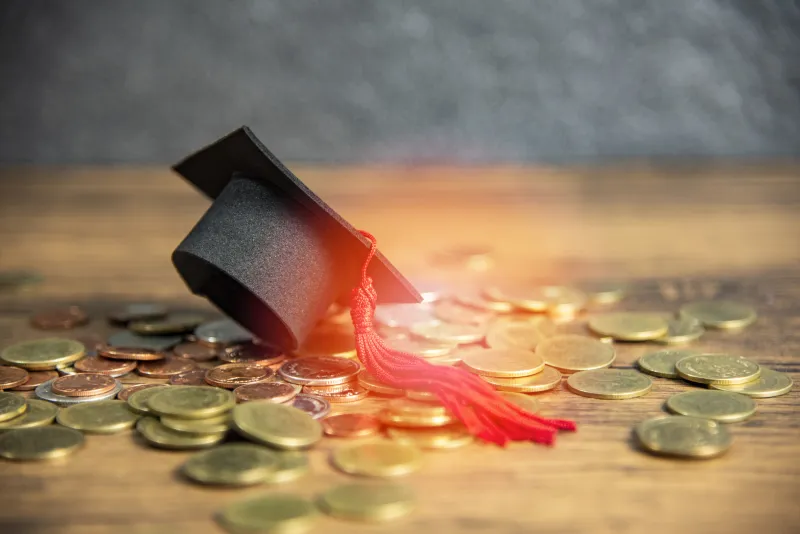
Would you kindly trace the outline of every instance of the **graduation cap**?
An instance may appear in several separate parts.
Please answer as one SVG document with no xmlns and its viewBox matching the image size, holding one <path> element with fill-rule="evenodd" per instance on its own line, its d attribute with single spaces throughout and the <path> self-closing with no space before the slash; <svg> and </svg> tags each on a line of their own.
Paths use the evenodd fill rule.
<svg viewBox="0 0 800 534">
<path fill-rule="evenodd" d="M 265 341 L 286 350 L 296 349 L 333 302 L 346 295 L 358 284 L 361 266 L 371 246 L 370 242 L 306 186 L 261 143 L 249 128 L 242 127 L 175 165 L 173 169 L 214 201 L 208 210 L 173 253 L 172 260 L 179 273 L 193 293 L 204 296 L 226 314 Z M 421 296 L 384 256 L 378 252 L 368 271 L 381 302 L 420 302 Z"/>
</svg>

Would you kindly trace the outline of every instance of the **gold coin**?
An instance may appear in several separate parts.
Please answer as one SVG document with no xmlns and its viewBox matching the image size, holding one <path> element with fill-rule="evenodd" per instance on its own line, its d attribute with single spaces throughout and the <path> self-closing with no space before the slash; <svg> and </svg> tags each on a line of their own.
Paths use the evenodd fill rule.
<svg viewBox="0 0 800 534">
<path fill-rule="evenodd" d="M 74 362 L 83 357 L 86 349 L 82 343 L 70 339 L 52 338 L 43 339 L 18 343 L 4 349 L 0 357 L 7 362 L 29 370 L 49 370 L 54 369 L 58 366 Z"/>
<path fill-rule="evenodd" d="M 540 411 L 541 407 L 539 401 L 532 396 L 517 392 L 513 392 L 501 391 L 500 394 L 503 398 L 523 409 L 531 413 L 536 413 Z"/>
<path fill-rule="evenodd" d="M 661 315 L 653 313 L 631 312 L 616 312 L 594 316 L 589 319 L 589 329 L 602 336 L 606 336 L 625 341 L 641 341 L 652 340 L 664 336 L 668 331 L 669 326 L 667 320 Z"/>
<path fill-rule="evenodd" d="M 628 369 L 596 369 L 598 370 L 581 371 L 570 376 L 567 380 L 567 385 L 570 390 L 579 395 L 592 398 L 611 400 L 629 399 L 645 395 L 652 389 L 652 380 L 647 376 L 637 371 Z"/>
<path fill-rule="evenodd" d="M 407 398 L 399 397 L 388 402 L 387 408 L 378 413 L 379 420 L 386 425 L 414 427 L 436 427 L 454 423 L 454 418 L 443 405 L 436 403 L 415 401 Z"/>
<path fill-rule="evenodd" d="M 704 334 L 705 330 L 698 320 L 688 317 L 681 317 L 668 320 L 668 331 L 664 336 L 657 338 L 654 341 L 661 344 L 681 344 L 696 340 Z"/>
<path fill-rule="evenodd" d="M 513 348 L 533 351 L 541 340 L 545 338 L 541 331 L 534 322 L 499 319 L 489 325 L 486 335 L 486 343 L 490 348 L 499 349 L 508 349 Z"/>
<path fill-rule="evenodd" d="M 444 356 L 453 351 L 455 345 L 451 343 L 444 343 L 434 342 L 422 339 L 409 339 L 389 339 L 384 341 L 386 345 L 395 350 L 409 353 L 420 356 L 424 358 L 432 358 Z"/>
<path fill-rule="evenodd" d="M 537 346 L 536 353 L 541 356 L 546 364 L 563 372 L 569 373 L 584 370 L 598 369 L 608 367 L 612 364 L 616 356 L 614 348 L 610 345 L 589 337 L 576 335 L 559 335 L 544 340 Z"/>
<path fill-rule="evenodd" d="M 54 420 L 59 410 L 57 406 L 49 402 L 35 399 L 27 399 L 27 408 L 24 413 L 18 416 L 0 423 L 0 432 L 8 430 L 39 427 L 51 424 Z"/>
<path fill-rule="evenodd" d="M 131 410 L 135 413 L 142 415 L 147 415 L 153 413 L 148 406 L 149 400 L 152 396 L 163 389 L 172 386 L 162 385 L 156 385 L 158 386 L 139 389 L 130 394 L 127 398 L 127 402 Z"/>
<path fill-rule="evenodd" d="M 27 406 L 25 398 L 17 394 L 6 392 L 0 392 L 0 422 L 11 420 L 21 415 L 26 412 L 28 406 Z"/>
<path fill-rule="evenodd" d="M 203 448 L 214 446 L 223 441 L 226 435 L 226 432 L 203 434 L 195 434 L 175 431 L 165 426 L 153 417 L 142 417 L 136 425 L 136 429 L 143 438 L 153 446 L 161 448 L 179 450 L 185 450 Z"/>
<path fill-rule="evenodd" d="M 475 308 L 481 310 L 497 313 L 510 313 L 514 310 L 514 306 L 507 302 L 488 299 L 479 294 L 460 292 L 453 297 L 456 302 L 464 306 Z"/>
<path fill-rule="evenodd" d="M 220 415 L 229 411 L 236 405 L 235 396 L 231 391 L 219 388 L 203 386 L 173 386 L 166 388 L 158 389 L 148 398 L 148 406 L 151 411 L 162 416 L 171 416 L 189 419 L 204 419 Z M 152 390 L 145 390 L 141 393 Z"/>
<path fill-rule="evenodd" d="M 412 511 L 415 503 L 413 492 L 406 487 L 392 484 L 370 484 L 348 483 L 331 488 L 322 494 L 317 500 L 317 504 L 322 511 L 329 515 L 347 520 L 378 522 L 396 520 Z"/>
<path fill-rule="evenodd" d="M 362 370 L 358 376 L 358 382 L 363 388 L 376 393 L 387 395 L 404 395 L 404 390 L 387 385 L 380 382 L 366 370 Z"/>
<path fill-rule="evenodd" d="M 214 433 L 225 432 L 229 430 L 231 418 L 229 413 L 205 419 L 185 419 L 177 417 L 165 416 L 160 417 L 160 422 L 165 426 L 175 431 L 189 433 Z"/>
<path fill-rule="evenodd" d="M 402 476 L 417 470 L 420 466 L 422 457 L 418 448 L 406 444 L 389 441 L 377 441 L 375 442 L 358 442 L 340 447 L 332 452 L 332 462 L 337 468 L 346 473 L 356 475 L 381 477 L 396 476 Z"/>
<path fill-rule="evenodd" d="M 405 394 L 407 398 L 414 400 L 425 402 L 431 402 L 438 403 L 439 401 L 438 396 L 434 393 L 429 391 L 421 390 L 406 390 Z"/>
<path fill-rule="evenodd" d="M 309 463 L 307 453 L 300 451 L 273 451 L 277 456 L 278 464 L 275 470 L 268 473 L 265 478 L 265 482 L 270 483 L 285 483 L 296 479 L 306 474 L 309 470 Z"/>
<path fill-rule="evenodd" d="M 11 430 L 0 435 L 0 457 L 16 460 L 43 460 L 63 457 L 74 452 L 84 444 L 83 434 L 75 430 L 54 425 L 40 427 Z"/>
<path fill-rule="evenodd" d="M 683 350 L 673 350 L 667 349 L 649 353 L 641 357 L 637 362 L 637 366 L 645 373 L 655 376 L 667 378 L 679 378 L 675 365 L 680 359 L 697 354 L 697 351 Z"/>
<path fill-rule="evenodd" d="M 710 419 L 722 423 L 730 423 L 743 421 L 751 417 L 756 412 L 756 403 L 749 396 L 727 391 L 701 390 L 683 392 L 672 396 L 666 401 L 666 407 L 671 411 L 676 414 Z"/>
<path fill-rule="evenodd" d="M 780 396 L 790 392 L 793 386 L 793 381 L 787 374 L 778 372 L 768 369 L 762 368 L 759 378 L 753 381 L 736 385 L 725 385 L 711 384 L 710 387 L 715 389 L 734 392 L 743 394 L 753 398 L 764 398 Z"/>
<path fill-rule="evenodd" d="M 469 371 L 481 375 L 508 378 L 527 376 L 541 372 L 544 368 L 545 363 L 541 356 L 529 350 L 517 349 L 492 349 L 474 348 L 460 352 L 462 363 Z"/>
<path fill-rule="evenodd" d="M 188 459 L 181 467 L 181 472 L 191 480 L 204 484 L 215 485 L 242 486 L 261 483 L 266 480 L 271 472 L 277 470 L 279 462 L 277 453 L 264 447 L 246 443 L 231 443 L 222 445 L 213 449 L 197 453 Z"/>
<path fill-rule="evenodd" d="M 88 433 L 105 434 L 114 434 L 132 428 L 140 416 L 130 410 L 126 402 L 118 400 L 109 400 L 96 402 L 77 404 L 68 407 L 58 412 L 57 422 L 63 426 Z"/>
<path fill-rule="evenodd" d="M 755 321 L 757 316 L 755 310 L 751 307 L 744 304 L 728 301 L 699 301 L 684 305 L 680 310 L 680 316 L 695 319 L 708 328 L 729 329 L 743 328 Z"/>
<path fill-rule="evenodd" d="M 239 404 L 232 410 L 233 426 L 243 437 L 281 449 L 296 449 L 308 447 L 319 441 L 322 437 L 323 431 L 320 423 L 305 412 L 291 406 L 272 403 L 268 401 L 254 401 L 247 403 Z"/>
<path fill-rule="evenodd" d="M 426 359 L 427 363 L 434 365 L 449 366 L 453 366 L 461 362 L 460 351 L 455 351 L 447 355 L 440 357 Z"/>
<path fill-rule="evenodd" d="M 714 421 L 700 418 L 681 416 L 661 416 L 638 423 L 635 428 L 635 433 L 639 441 L 645 450 L 656 454 L 670 456 L 703 459 L 716 457 L 727 451 L 731 444 L 731 438 L 726 428 Z"/>
<path fill-rule="evenodd" d="M 626 290 L 625 285 L 617 282 L 601 281 L 594 281 L 580 284 L 582 290 L 587 294 L 589 302 L 596 304 L 601 304 L 605 305 L 619 302 L 624 297 Z"/>
<path fill-rule="evenodd" d="M 546 365 L 543 371 L 532 376 L 513 378 L 501 378 L 485 376 L 480 376 L 483 380 L 492 385 L 498 390 L 503 391 L 523 393 L 530 393 L 547 391 L 556 388 L 560 383 L 562 379 L 562 374 L 556 369 Z"/>
<path fill-rule="evenodd" d="M 492 319 L 494 314 L 488 311 L 472 307 L 464 306 L 455 302 L 445 300 L 437 302 L 433 306 L 433 312 L 435 317 L 447 323 L 465 324 L 474 325 L 484 325 Z"/>
<path fill-rule="evenodd" d="M 484 338 L 485 332 L 485 326 L 481 325 L 457 324 L 439 322 L 437 323 L 417 324 L 413 326 L 410 331 L 414 336 L 435 342 L 454 345 L 462 344 L 475 343 L 480 341 Z"/>
<path fill-rule="evenodd" d="M 447 425 L 447 426 L 431 428 L 413 428 L 393 427 L 387 428 L 386 433 L 393 440 L 412 445 L 424 449 L 456 449 L 474 442 L 474 436 L 469 433 L 463 425 Z"/>
<path fill-rule="evenodd" d="M 484 294 L 488 299 L 503 302 L 507 302 L 518 308 L 528 311 L 535 312 L 551 311 L 557 314 L 563 313 L 576 312 L 583 308 L 586 302 L 586 295 L 579 290 L 562 286 L 540 286 L 525 288 L 510 288 L 489 287 L 484 290 Z"/>
<path fill-rule="evenodd" d="M 724 354 L 697 354 L 679 360 L 676 364 L 676 369 L 679 376 L 684 379 L 693 382 L 706 384 L 725 385 L 740 384 L 755 380 L 760 376 L 761 370 L 760 366 L 751 361 L 739 356 Z"/>
<path fill-rule="evenodd" d="M 301 534 L 311 529 L 318 514 L 314 505 L 307 500 L 300 497 L 286 494 L 260 496 L 228 505 L 216 518 L 220 525 L 228 531 L 233 533 L 252 534 L 260 533 L 281 534 Z"/>
</svg>

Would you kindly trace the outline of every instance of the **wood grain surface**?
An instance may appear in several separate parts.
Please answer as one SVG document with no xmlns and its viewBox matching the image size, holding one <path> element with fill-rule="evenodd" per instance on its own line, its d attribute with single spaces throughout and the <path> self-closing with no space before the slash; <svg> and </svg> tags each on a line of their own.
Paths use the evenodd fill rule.
<svg viewBox="0 0 800 534">
<path fill-rule="evenodd" d="M 663 169 L 646 166 L 546 168 L 495 167 L 479 168 L 296 168 L 298 176 L 356 226 L 374 232 L 384 253 L 420 287 L 478 288 L 492 280 L 524 282 L 544 280 L 572 283 L 595 279 L 625 280 L 631 295 L 614 309 L 674 311 L 684 302 L 700 298 L 731 298 L 756 306 L 760 320 L 740 333 L 711 332 L 691 346 L 702 350 L 734 352 L 800 379 L 800 167 L 781 164 L 744 166 L 683 165 Z M 463 532 L 473 534 L 581 533 L 790 533 L 800 531 L 800 390 L 782 397 L 758 400 L 758 414 L 749 421 L 729 426 L 735 442 L 728 455 L 706 462 L 674 461 L 638 452 L 630 436 L 636 422 L 662 413 L 664 399 L 691 386 L 656 378 L 652 394 L 628 401 L 592 400 L 560 390 L 539 396 L 547 415 L 573 418 L 580 424 L 577 434 L 562 434 L 554 448 L 519 443 L 504 449 L 476 444 L 453 452 L 426 452 L 423 470 L 402 480 L 416 489 L 419 509 L 404 521 L 375 526 L 321 519 L 314 532 L 341 533 Z M 84 304 L 95 319 L 69 335 L 109 333 L 103 314 L 125 302 L 155 300 L 176 307 L 213 311 L 204 301 L 190 295 L 170 264 L 169 255 L 209 203 L 169 171 L 131 168 L 55 169 L 13 168 L 0 171 L 0 270 L 33 269 L 43 274 L 44 282 L 23 292 L 0 295 L 0 345 L 52 335 L 27 326 L 31 312 L 66 303 Z M 220 533 L 212 514 L 229 502 L 265 492 L 290 492 L 311 496 L 349 478 L 328 466 L 328 454 L 338 443 L 330 438 L 311 452 L 312 474 L 283 486 L 220 490 L 194 486 L 180 480 L 175 469 L 190 453 L 160 451 L 139 445 L 130 434 L 89 437 L 85 449 L 63 461 L 43 463 L 0 463 L 0 530 L 3 534 Z M 460 247 L 491 247 L 495 267 L 483 273 L 433 266 L 431 255 Z M 655 346 L 645 344 L 619 344 L 617 366 L 626 367 Z M 564 329 L 581 331 L 582 319 Z"/>
</svg>

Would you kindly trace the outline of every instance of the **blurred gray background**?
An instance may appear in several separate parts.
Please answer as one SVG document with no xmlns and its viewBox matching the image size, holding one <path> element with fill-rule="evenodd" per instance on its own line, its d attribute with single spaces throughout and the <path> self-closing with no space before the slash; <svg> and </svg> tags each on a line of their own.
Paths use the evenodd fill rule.
<svg viewBox="0 0 800 534">
<path fill-rule="evenodd" d="M 31 162 L 43 163 L 170 162 L 246 123 L 283 159 L 316 162 L 419 162 L 580 161 L 626 157 L 755 157 L 796 156 L 800 151 L 800 4 L 794 0 L 284 0 L 6 0 L 1 3 L 0 163 Z"/>
</svg>

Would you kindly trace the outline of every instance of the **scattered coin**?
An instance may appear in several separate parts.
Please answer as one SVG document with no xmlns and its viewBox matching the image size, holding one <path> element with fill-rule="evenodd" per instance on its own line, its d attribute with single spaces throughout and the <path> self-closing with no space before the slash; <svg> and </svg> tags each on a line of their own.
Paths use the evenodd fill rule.
<svg viewBox="0 0 800 534">
<path fill-rule="evenodd" d="M 4 392 L 0 392 L 0 422 L 10 420 L 21 415 L 26 412 L 28 406 L 27 405 L 24 397 L 13 393 Z"/>
<path fill-rule="evenodd" d="M 541 356 L 531 351 L 527 350 L 510 348 L 506 349 L 492 349 L 474 348 L 460 352 L 462 363 L 469 371 L 477 374 L 496 377 L 509 378 L 532 375 L 544 370 L 545 363 Z"/>
<path fill-rule="evenodd" d="M 429 428 L 414 428 L 392 427 L 386 429 L 387 434 L 391 439 L 402 443 L 406 443 L 424 449 L 452 449 L 459 448 L 474 442 L 474 436 L 467 431 L 462 425 L 448 425 L 448 426 Z"/>
<path fill-rule="evenodd" d="M 404 338 L 400 339 L 389 339 L 385 341 L 386 345 L 395 350 L 414 354 L 426 358 L 432 358 L 444 356 L 453 351 L 455 345 L 447 343 L 441 343 L 433 342 L 422 339 L 417 339 Z"/>
<path fill-rule="evenodd" d="M 287 361 L 279 369 L 280 376 L 288 382 L 303 385 L 331 385 L 342 384 L 354 380 L 361 368 L 359 362 L 341 358 L 321 356 L 310 356 Z"/>
<path fill-rule="evenodd" d="M 225 438 L 226 432 L 203 434 L 198 434 L 175 431 L 165 426 L 155 418 L 151 417 L 142 417 L 135 426 L 139 433 L 147 442 L 156 447 L 168 449 L 185 450 L 210 447 L 218 444 Z"/>
<path fill-rule="evenodd" d="M 124 325 L 133 321 L 158 319 L 166 316 L 168 312 L 167 308 L 159 304 L 145 303 L 135 303 L 113 312 L 109 316 L 109 320 L 113 323 Z"/>
<path fill-rule="evenodd" d="M 731 423 L 743 421 L 751 417 L 756 412 L 756 403 L 749 396 L 727 391 L 701 390 L 683 392 L 672 396 L 666 401 L 666 406 L 671 412 L 682 415 L 704 418 L 723 423 Z"/>
<path fill-rule="evenodd" d="M 606 336 L 625 341 L 643 341 L 657 339 L 667 334 L 669 325 L 666 319 L 661 315 L 653 313 L 631 312 L 616 312 L 593 316 L 589 320 L 589 326 L 591 330 L 602 336 Z"/>
<path fill-rule="evenodd" d="M 129 348 L 109 347 L 98 347 L 97 352 L 98 356 L 105 358 L 119 360 L 152 361 L 162 360 L 166 357 L 165 353 L 161 351 L 148 349 Z"/>
<path fill-rule="evenodd" d="M 376 522 L 396 520 L 408 514 L 413 510 L 415 502 L 413 493 L 407 487 L 391 484 L 359 484 L 349 483 L 333 487 L 322 494 L 317 501 L 319 508 L 328 515 L 348 520 Z"/>
<path fill-rule="evenodd" d="M 292 406 L 308 414 L 314 419 L 319 419 L 324 417 L 330 412 L 331 408 L 330 404 L 324 399 L 311 395 L 300 393 L 295 396 L 292 401 Z"/>
<path fill-rule="evenodd" d="M 52 392 L 57 395 L 61 395 L 71 397 L 92 397 L 105 394 L 112 390 L 117 386 L 118 382 L 112 377 L 95 373 L 79 373 L 79 374 L 64 376 L 54 379 L 51 384 Z"/>
<path fill-rule="evenodd" d="M 474 343 L 481 341 L 484 337 L 485 333 L 485 325 L 456 324 L 440 322 L 438 323 L 416 324 L 410 330 L 411 334 L 417 337 L 430 341 L 441 343 L 454 345 Z"/>
<path fill-rule="evenodd" d="M 521 349 L 533 351 L 539 343 L 545 337 L 534 322 L 511 320 L 497 320 L 489 325 L 486 335 L 486 343 L 490 348 L 497 349 Z"/>
<path fill-rule="evenodd" d="M 284 361 L 287 358 L 283 351 L 273 347 L 251 343 L 246 343 L 227 348 L 219 354 L 219 358 L 223 361 L 229 363 L 249 364 L 266 366 L 270 366 Z"/>
<path fill-rule="evenodd" d="M 7 347 L 0 355 L 4 361 L 29 370 L 48 370 L 55 369 L 57 365 L 71 363 L 83 357 L 85 353 L 85 347 L 79 342 L 67 339 L 55 338 L 49 338 L 18 343 Z"/>
<path fill-rule="evenodd" d="M 218 355 L 217 349 L 197 343 L 191 342 L 187 342 L 176 345 L 173 349 L 173 353 L 178 357 L 200 362 L 207 362 L 216 359 Z"/>
<path fill-rule="evenodd" d="M 584 307 L 587 299 L 585 294 L 579 290 L 563 286 L 542 286 L 522 288 L 502 288 L 495 286 L 484 289 L 484 295 L 491 300 L 507 302 L 520 309 L 532 312 L 543 312 L 547 311 L 558 314 L 569 313 L 575 313 Z"/>
<path fill-rule="evenodd" d="M 486 376 L 481 376 L 482 379 L 492 385 L 497 389 L 503 391 L 525 393 L 530 393 L 547 391 L 555 388 L 561 383 L 562 375 L 557 369 L 547 366 L 546 365 L 543 371 L 534 375 L 524 377 L 512 378 L 502 378 Z"/>
<path fill-rule="evenodd" d="M 696 340 L 704 334 L 705 330 L 700 322 L 693 318 L 685 316 L 668 320 L 668 330 L 665 335 L 654 340 L 655 342 L 663 344 L 681 344 Z"/>
<path fill-rule="evenodd" d="M 251 364 L 223 364 L 207 371 L 205 377 L 206 382 L 211 385 L 228 389 L 234 389 L 242 385 L 251 384 L 268 381 L 274 378 L 275 374 L 270 368 L 261 365 Z"/>
<path fill-rule="evenodd" d="M 611 400 L 629 399 L 646 395 L 652 388 L 652 380 L 647 376 L 637 371 L 629 369 L 595 369 L 597 370 L 580 371 L 568 377 L 567 382 L 567 387 L 576 394 L 586 397 Z"/>
<path fill-rule="evenodd" d="M 514 309 L 513 305 L 507 302 L 488 299 L 478 293 L 462 292 L 457 293 L 453 296 L 454 300 L 461 305 L 501 314 L 511 313 Z"/>
<path fill-rule="evenodd" d="M 298 449 L 308 447 L 320 440 L 322 436 L 322 429 L 319 423 L 303 411 L 291 406 L 262 401 L 237 404 L 232 413 L 234 428 L 244 437 L 280 449 Z"/>
<path fill-rule="evenodd" d="M 126 387 L 117 394 L 117 399 L 127 402 L 130 395 L 135 392 L 140 390 L 154 388 L 159 387 L 163 387 L 163 384 L 133 384 Z"/>
<path fill-rule="evenodd" d="M 48 310 L 35 314 L 31 319 L 31 325 L 36 328 L 44 330 L 53 330 L 70 329 L 87 324 L 89 321 L 89 317 L 83 309 L 77 306 L 71 306 L 63 308 Z"/>
<path fill-rule="evenodd" d="M 373 415 L 362 413 L 343 413 L 326 417 L 321 422 L 325 435 L 333 437 L 341 437 L 348 438 L 370 436 L 378 433 L 381 429 L 380 421 Z"/>
<path fill-rule="evenodd" d="M 76 371 L 83 373 L 105 374 L 114 377 L 122 377 L 137 368 L 137 361 L 130 361 L 114 360 L 97 356 L 90 356 L 77 361 L 73 365 Z"/>
<path fill-rule="evenodd" d="M 215 347 L 223 347 L 250 342 L 253 338 L 252 334 L 237 323 L 226 318 L 205 323 L 197 327 L 194 334 L 198 341 L 203 344 Z"/>
<path fill-rule="evenodd" d="M 130 391 L 125 399 L 132 411 L 141 415 L 146 415 L 154 413 L 149 409 L 149 401 L 152 396 L 159 392 L 164 388 L 169 387 L 163 384 L 145 384 L 147 385 L 134 386 L 128 389 L 138 388 L 134 391 Z"/>
<path fill-rule="evenodd" d="M 278 454 L 264 447 L 246 443 L 228 443 L 210 450 L 197 453 L 189 458 L 181 467 L 182 474 L 196 482 L 212 485 L 243 486 L 261 483 L 265 481 L 271 472 L 277 470 L 279 463 Z"/>
<path fill-rule="evenodd" d="M 0 390 L 15 388 L 26 383 L 29 379 L 29 373 L 24 369 L 17 367 L 0 365 Z"/>
<path fill-rule="evenodd" d="M 596 304 L 600 304 L 604 305 L 616 303 L 622 300 L 625 296 L 626 288 L 624 284 L 618 282 L 602 281 L 593 281 L 580 284 L 582 290 L 587 294 L 589 302 Z"/>
<path fill-rule="evenodd" d="M 100 434 L 114 434 L 132 428 L 140 416 L 132 412 L 124 401 L 116 400 L 108 400 L 100 402 L 73 405 L 62 410 L 58 413 L 57 422 L 63 426 L 84 432 Z"/>
<path fill-rule="evenodd" d="M 345 403 L 356 402 L 365 399 L 369 391 L 356 383 L 349 383 L 340 385 L 326 386 L 316 386 L 308 385 L 303 387 L 303 393 L 309 394 L 326 400 L 331 403 Z"/>
<path fill-rule="evenodd" d="M 705 384 L 724 385 L 741 384 L 755 380 L 760 376 L 761 370 L 759 365 L 740 356 L 724 354 L 697 354 L 679 360 L 676 364 L 676 370 L 680 377 L 688 381 Z"/>
<path fill-rule="evenodd" d="M 115 380 L 115 386 L 110 390 L 105 393 L 91 396 L 70 396 L 58 394 L 53 391 L 52 386 L 54 379 L 43 383 L 36 387 L 34 393 L 38 398 L 55 404 L 64 407 L 76 404 L 92 402 L 96 402 L 113 399 L 122 389 L 122 384 Z M 81 376 L 79 375 L 67 375 L 70 376 Z"/>
<path fill-rule="evenodd" d="M 608 367 L 612 364 L 616 356 L 614 348 L 606 343 L 585 336 L 573 335 L 559 335 L 544 340 L 537 346 L 536 353 L 543 358 L 546 364 L 559 370 L 568 373 L 585 370 L 598 369 Z"/>
<path fill-rule="evenodd" d="M 193 361 L 182 358 L 174 357 L 169 357 L 161 360 L 140 362 L 136 370 L 139 375 L 151 378 L 168 378 L 195 369 L 196 365 Z"/>
<path fill-rule="evenodd" d="M 320 328 L 318 327 L 304 340 L 302 344 L 295 352 L 296 355 L 301 357 L 312 356 L 321 356 L 326 357 L 330 356 L 342 358 L 355 358 L 356 354 L 355 337 L 352 330 L 347 330 L 335 327 L 328 327 Z"/>
<path fill-rule="evenodd" d="M 202 419 L 221 415 L 231 410 L 235 404 L 234 395 L 229 391 L 223 389 L 205 386 L 172 386 L 161 389 L 147 390 L 138 392 L 129 398 L 129 404 L 134 397 L 147 394 L 147 405 L 150 410 L 158 415 L 179 417 L 187 419 Z"/>
<path fill-rule="evenodd" d="M 278 464 L 277 469 L 269 473 L 265 482 L 275 484 L 288 482 L 296 479 L 306 474 L 309 470 L 309 465 L 307 453 L 300 451 L 274 451 L 278 458 Z"/>
<path fill-rule="evenodd" d="M 285 403 L 291 401 L 301 390 L 300 386 L 283 382 L 272 381 L 253 384 L 248 384 L 237 387 L 233 392 L 236 398 L 237 402 L 246 402 L 260 400 L 266 400 L 276 403 Z"/>
<path fill-rule="evenodd" d="M 668 349 L 649 353 L 641 357 L 637 362 L 639 369 L 648 374 L 655 376 L 667 378 L 679 378 L 675 365 L 680 359 L 697 354 L 697 351 Z"/>
<path fill-rule="evenodd" d="M 332 464 L 345 473 L 356 475 L 379 477 L 400 476 L 405 475 L 417 470 L 421 466 L 422 455 L 417 447 L 394 441 L 377 441 L 375 442 L 358 442 L 342 446 L 334 450 L 332 454 Z"/>
<path fill-rule="evenodd" d="M 311 529 L 318 514 L 314 505 L 305 499 L 292 495 L 281 494 L 277 495 L 266 495 L 230 504 L 220 513 L 216 517 L 220 525 L 231 533 L 272 533 L 301 534 Z"/>
<path fill-rule="evenodd" d="M 160 422 L 165 426 L 175 431 L 187 433 L 213 434 L 228 431 L 230 427 L 231 415 L 226 413 L 224 415 L 201 419 L 186 419 L 178 417 L 166 416 L 160 417 Z"/>
<path fill-rule="evenodd" d="M 391 426 L 414 427 L 435 427 L 448 425 L 455 422 L 453 417 L 444 406 L 435 403 L 415 401 L 404 397 L 398 397 L 389 401 L 386 409 L 379 412 L 378 417 L 382 423 Z"/>
<path fill-rule="evenodd" d="M 381 304 L 376 307 L 374 318 L 379 325 L 392 328 L 400 328 L 406 331 L 417 325 L 431 324 L 441 322 L 433 315 L 433 305 L 430 303 L 414 304 Z"/>
<path fill-rule="evenodd" d="M 0 432 L 17 429 L 38 427 L 48 425 L 52 423 L 58 413 L 59 408 L 53 404 L 41 400 L 33 399 L 26 399 L 27 408 L 24 412 L 16 417 L 0 422 Z"/>
<path fill-rule="evenodd" d="M 765 398 L 774 397 L 786 394 L 790 392 L 793 386 L 793 382 L 789 375 L 761 367 L 761 373 L 758 379 L 746 383 L 735 385 L 719 385 L 711 384 L 710 387 L 715 389 L 734 392 L 746 395 L 753 398 Z"/>
<path fill-rule="evenodd" d="M 40 427 L 11 430 L 0 435 L 0 456 L 7 459 L 28 461 L 33 460 L 44 460 L 64 457 L 74 452 L 84 444 L 84 438 L 82 433 L 72 429 L 54 425 Z"/>
<path fill-rule="evenodd" d="M 127 331 L 123 331 L 111 335 L 107 340 L 107 344 L 113 348 L 122 349 L 148 349 L 149 351 L 160 352 L 168 350 L 175 346 L 183 340 L 182 336 L 158 336 L 154 335 L 148 336 L 143 336 Z"/>
<path fill-rule="evenodd" d="M 731 444 L 731 438 L 726 428 L 714 421 L 699 418 L 682 416 L 661 416 L 638 423 L 635 428 L 635 433 L 639 441 L 645 450 L 656 454 L 679 457 L 703 459 L 716 457 L 727 451 Z"/>
<path fill-rule="evenodd" d="M 171 385 L 194 386 L 206 386 L 207 384 L 205 377 L 207 370 L 205 369 L 194 369 L 170 376 L 168 383 Z"/>
<path fill-rule="evenodd" d="M 129 330 L 140 335 L 166 335 L 190 333 L 207 318 L 203 315 L 192 313 L 174 313 L 166 316 L 167 317 L 133 321 L 127 325 Z"/>
<path fill-rule="evenodd" d="M 698 321 L 708 328 L 729 329 L 735 329 L 742 328 L 754 322 L 757 316 L 755 310 L 750 306 L 734 302 L 720 300 L 722 301 L 700 301 L 687 304 L 680 309 L 680 316 L 692 318 Z"/>
<path fill-rule="evenodd" d="M 448 323 L 475 325 L 482 326 L 489 322 L 495 315 L 491 312 L 473 307 L 465 306 L 455 302 L 444 300 L 434 304 L 433 309 L 433 313 L 436 318 Z"/>
<path fill-rule="evenodd" d="M 523 409 L 531 413 L 536 413 L 540 411 L 541 406 L 538 400 L 532 396 L 516 392 L 506 392 L 502 391 L 498 393 L 505 399 Z"/>
</svg>

